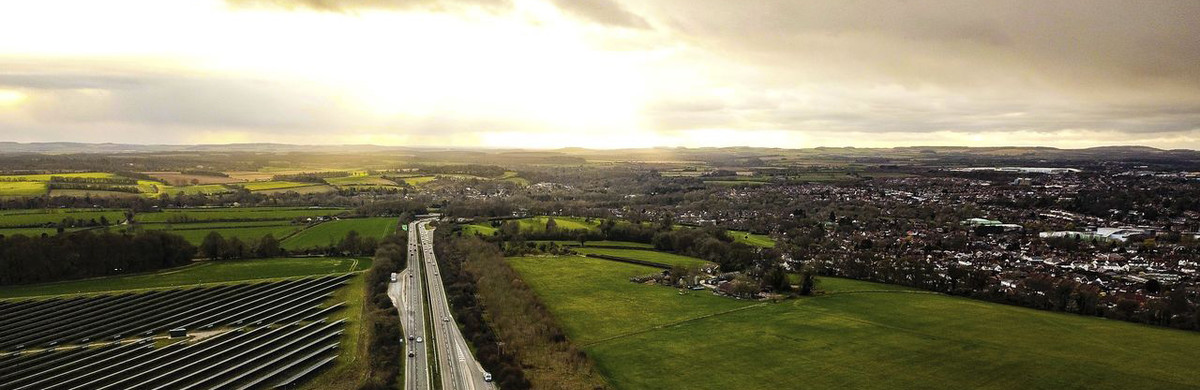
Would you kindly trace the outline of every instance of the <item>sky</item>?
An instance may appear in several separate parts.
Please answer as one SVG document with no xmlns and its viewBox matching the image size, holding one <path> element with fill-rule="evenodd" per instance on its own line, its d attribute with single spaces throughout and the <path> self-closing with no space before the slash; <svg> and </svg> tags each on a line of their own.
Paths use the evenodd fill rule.
<svg viewBox="0 0 1200 390">
<path fill-rule="evenodd" d="M 299 144 L 360 144 L 510 148 L 708 146 L 812 147 L 823 146 L 883 147 L 928 145 L 1085 147 L 1122 144 L 1200 150 L 1200 1 L 1081 1 L 631 0 L 40 0 L 0 2 L 0 141 L 33 142 L 57 141 L 168 144 L 271 142 Z"/>
</svg>

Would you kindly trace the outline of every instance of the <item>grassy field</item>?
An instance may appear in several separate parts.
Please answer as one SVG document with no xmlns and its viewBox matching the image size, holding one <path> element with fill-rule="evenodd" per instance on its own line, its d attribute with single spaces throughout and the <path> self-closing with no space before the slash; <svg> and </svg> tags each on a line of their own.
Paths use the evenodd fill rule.
<svg viewBox="0 0 1200 390">
<path fill-rule="evenodd" d="M 262 181 L 258 182 L 253 182 L 238 184 L 249 191 L 254 191 L 275 190 L 310 186 L 317 185 L 317 183 L 281 181 Z"/>
<path fill-rule="evenodd" d="M 43 182 L 50 181 L 51 176 L 77 178 L 112 178 L 116 177 L 114 174 L 101 172 L 88 172 L 84 173 L 65 173 L 45 174 L 23 175 L 6 175 L 0 176 L 0 180 L 38 181 Z"/>
<path fill-rule="evenodd" d="M 378 186 L 396 186 L 396 183 L 390 180 L 385 179 L 379 176 L 367 176 L 354 176 L 335 178 L 325 179 L 329 184 L 337 186 L 365 186 L 369 187 Z"/>
<path fill-rule="evenodd" d="M 462 225 L 462 231 L 464 235 L 469 235 L 480 234 L 486 236 L 490 236 L 496 233 L 499 230 L 489 225 L 475 224 Z"/>
<path fill-rule="evenodd" d="M 134 219 L 140 222 L 166 222 L 173 217 L 184 217 L 197 221 L 210 221 L 214 220 L 227 221 L 289 220 L 297 218 L 338 215 L 347 212 L 347 209 L 329 208 L 300 208 L 278 207 L 247 207 L 245 208 L 215 208 L 193 209 L 172 209 L 156 212 L 138 214 Z"/>
<path fill-rule="evenodd" d="M 681 265 L 687 267 L 701 267 L 713 264 L 700 259 L 663 252 L 647 250 L 606 248 L 580 247 L 574 249 L 577 253 L 584 254 L 589 254 L 606 255 L 671 265 Z"/>
<path fill-rule="evenodd" d="M 167 231 L 180 236 L 195 245 L 199 245 L 210 232 L 218 232 L 223 238 L 228 239 L 236 237 L 246 243 L 256 242 L 264 236 L 271 234 L 277 239 L 282 239 L 301 229 L 303 225 L 294 225 L 286 221 L 267 221 L 263 222 L 230 222 L 208 223 L 174 224 L 145 224 L 139 225 L 142 229 Z"/>
<path fill-rule="evenodd" d="M 219 194 L 232 192 L 231 189 L 224 185 L 218 184 L 214 184 L 187 186 L 166 186 L 159 183 L 159 193 L 167 193 L 173 195 L 183 194 L 187 195 L 204 194 Z"/>
<path fill-rule="evenodd" d="M 111 223 L 116 223 L 124 218 L 124 211 L 119 210 L 91 209 L 36 209 L 32 210 L 9 210 L 0 212 L 0 227 L 36 226 L 49 223 L 54 225 L 69 217 L 77 220 L 98 220 L 103 216 Z"/>
<path fill-rule="evenodd" d="M 45 194 L 47 191 L 47 185 L 43 182 L 0 182 L 0 196 L 37 196 Z"/>
<path fill-rule="evenodd" d="M 352 230 L 356 231 L 363 237 L 368 237 L 382 238 L 396 231 L 398 219 L 389 217 L 380 217 L 378 218 L 367 218 L 343 219 L 335 221 L 325 222 L 304 230 L 290 237 L 281 243 L 283 248 L 293 250 L 335 245 Z"/>
<path fill-rule="evenodd" d="M 760 247 L 770 248 L 775 246 L 775 241 L 766 235 L 754 234 L 743 231 L 737 231 L 731 230 L 726 233 L 735 240 L 734 241 L 743 243 L 748 245 Z"/>
<path fill-rule="evenodd" d="M 652 271 L 644 267 L 590 258 L 509 258 L 513 266 L 563 324 L 570 337 L 590 355 L 617 389 L 668 388 L 737 389 L 796 388 L 947 388 L 1129 389 L 1134 388 L 1194 388 L 1200 385 L 1200 377 L 1193 375 L 1200 365 L 1193 357 L 1200 348 L 1200 334 L 995 304 L 883 285 L 842 279 L 821 279 L 821 286 L 828 294 L 773 303 L 732 300 L 701 292 L 678 293 L 675 289 L 629 283 L 627 277 Z"/>
<path fill-rule="evenodd" d="M 582 218 L 568 217 L 553 217 L 559 229 L 574 230 L 579 229 L 583 229 L 595 231 L 599 230 L 599 222 L 589 222 Z M 544 231 L 546 222 L 552 217 L 542 216 L 525 218 L 518 220 L 521 230 L 530 231 Z"/>
<path fill-rule="evenodd" d="M 403 179 L 406 184 L 416 187 L 429 182 L 436 180 L 436 177 L 432 176 L 417 176 L 415 177 L 408 177 Z"/>
<path fill-rule="evenodd" d="M 206 261 L 187 266 L 152 273 L 30 285 L 0 287 L 0 298 L 90 293 L 122 290 L 164 288 L 174 288 L 179 286 L 265 279 L 283 278 L 357 271 L 369 268 L 371 264 L 371 258 L 334 258 L 280 258 L 228 261 Z"/>
</svg>

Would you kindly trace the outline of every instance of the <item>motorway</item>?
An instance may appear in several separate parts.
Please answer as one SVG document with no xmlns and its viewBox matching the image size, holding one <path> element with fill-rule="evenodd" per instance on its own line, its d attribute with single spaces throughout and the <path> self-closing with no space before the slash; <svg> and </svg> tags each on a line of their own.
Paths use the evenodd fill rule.
<svg viewBox="0 0 1200 390">
<path fill-rule="evenodd" d="M 428 226 L 429 220 L 422 220 L 417 223 L 425 269 L 428 288 L 435 343 L 442 386 L 443 390 L 476 390 L 493 389 L 492 384 L 484 379 L 486 373 L 471 352 L 467 343 L 456 324 L 451 312 L 439 272 L 433 248 L 432 233 Z"/>
<path fill-rule="evenodd" d="M 428 360 L 428 352 L 426 346 L 432 340 L 428 340 L 424 318 L 425 309 L 423 291 L 420 275 L 421 270 L 420 251 L 416 223 L 409 223 L 408 228 L 408 267 L 397 275 L 397 281 L 389 284 L 389 296 L 399 312 L 406 336 L 412 336 L 413 340 L 405 340 L 405 379 L 404 390 L 432 389 Z M 414 340 L 418 337 L 426 340 L 420 343 Z M 407 351 L 412 351 L 415 355 L 408 358 Z"/>
</svg>

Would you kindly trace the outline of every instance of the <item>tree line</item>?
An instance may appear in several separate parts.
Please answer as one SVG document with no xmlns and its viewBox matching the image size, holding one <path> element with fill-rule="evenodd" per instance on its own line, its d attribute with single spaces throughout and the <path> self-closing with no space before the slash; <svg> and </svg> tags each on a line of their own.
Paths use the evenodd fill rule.
<svg viewBox="0 0 1200 390">
<path fill-rule="evenodd" d="M 471 340 L 484 367 L 490 371 L 502 389 L 552 388 L 600 389 L 608 387 L 587 355 L 572 344 L 557 322 L 517 273 L 508 266 L 498 245 L 473 237 L 452 237 L 448 229 L 438 229 L 435 249 L 438 253 L 439 265 L 455 314 L 464 328 L 464 335 Z M 538 367 L 535 371 L 523 367 Z"/>
<path fill-rule="evenodd" d="M 79 231 L 70 233 L 29 237 L 24 235 L 0 236 L 0 285 L 37 283 L 150 271 L 188 264 L 198 249 L 180 236 L 160 231 L 148 231 L 135 234 L 119 234 L 108 232 Z"/>
</svg>

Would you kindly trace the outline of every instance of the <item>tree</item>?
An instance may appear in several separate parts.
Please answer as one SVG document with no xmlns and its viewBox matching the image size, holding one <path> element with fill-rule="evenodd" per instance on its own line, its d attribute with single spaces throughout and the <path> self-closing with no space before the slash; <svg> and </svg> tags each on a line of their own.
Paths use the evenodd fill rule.
<svg viewBox="0 0 1200 390">
<path fill-rule="evenodd" d="M 1162 286 L 1160 282 L 1156 279 L 1150 279 L 1145 282 L 1144 288 L 1147 293 L 1154 294 L 1158 294 L 1161 290 Z"/>
<path fill-rule="evenodd" d="M 557 223 L 553 217 L 548 217 L 545 227 L 545 232 L 548 234 L 553 234 L 557 229 Z"/>
<path fill-rule="evenodd" d="M 817 284 L 816 279 L 817 270 L 815 265 L 810 261 L 801 267 L 800 272 L 800 295 L 812 295 L 815 290 L 816 284 Z"/>
<path fill-rule="evenodd" d="M 203 256 L 210 259 L 219 259 L 224 252 L 226 245 L 225 240 L 219 232 L 211 231 L 203 240 L 200 247 L 200 251 Z"/>
<path fill-rule="evenodd" d="M 762 283 L 764 287 L 778 293 L 784 293 L 791 290 L 791 286 L 786 273 L 781 266 L 776 265 L 772 267 L 764 274 Z"/>
<path fill-rule="evenodd" d="M 337 247 L 338 252 L 344 253 L 355 254 L 361 253 L 362 249 L 362 240 L 358 232 L 354 230 L 350 230 L 338 244 Z"/>
<path fill-rule="evenodd" d="M 261 258 L 274 257 L 280 255 L 283 251 L 278 240 L 271 234 L 268 234 L 260 238 L 260 239 L 255 247 L 255 256 Z"/>
<path fill-rule="evenodd" d="M 238 259 L 245 258 L 248 251 L 247 245 L 239 238 L 235 236 L 225 241 L 225 244 L 223 258 L 230 259 Z"/>
</svg>

